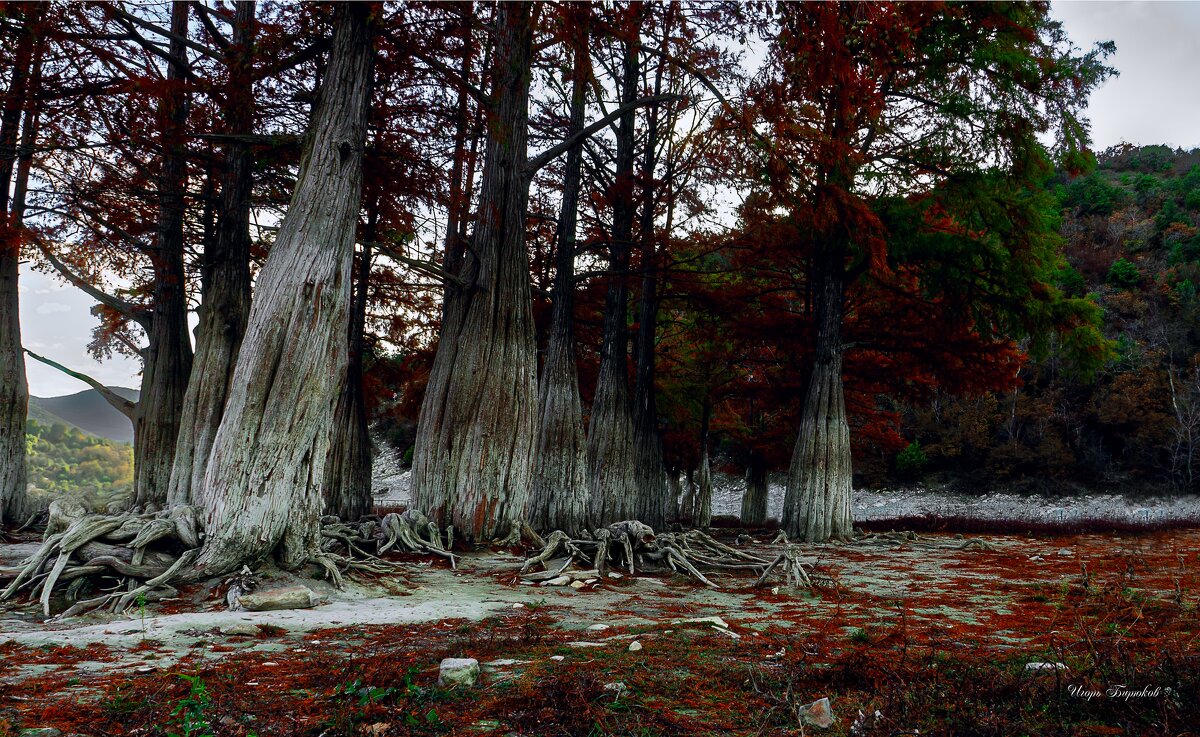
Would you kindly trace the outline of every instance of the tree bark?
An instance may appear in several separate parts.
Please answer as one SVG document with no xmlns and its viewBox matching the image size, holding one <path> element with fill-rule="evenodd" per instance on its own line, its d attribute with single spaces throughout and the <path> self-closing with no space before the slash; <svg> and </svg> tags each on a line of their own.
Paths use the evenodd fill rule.
<svg viewBox="0 0 1200 737">
<path fill-rule="evenodd" d="M 434 362 L 422 404 L 412 472 L 413 503 L 441 526 L 453 525 L 469 540 L 491 539 L 505 533 L 524 511 L 530 488 L 536 412 L 536 360 L 525 233 L 529 181 L 525 174 L 532 29 L 531 4 L 507 3 L 497 7 L 495 55 L 492 76 L 495 86 L 476 229 L 458 276 L 464 286 L 455 298 L 449 299 Z"/>
<path fill-rule="evenodd" d="M 28 107 L 25 125 L 27 134 L 35 124 L 36 105 L 25 105 L 31 92 L 30 77 L 37 78 L 33 71 L 36 27 L 42 12 L 39 6 L 27 6 L 15 54 L 9 87 L 5 92 L 0 120 L 0 526 L 5 520 L 20 521 L 28 512 L 25 427 L 27 417 L 28 393 L 19 317 L 19 267 L 24 190 L 19 184 L 13 202 L 9 201 L 10 185 L 19 154 L 17 146 L 22 109 Z"/>
<path fill-rule="evenodd" d="M 319 554 L 319 520 L 324 500 L 322 485 L 333 418 L 347 366 L 347 341 L 355 234 L 360 203 L 373 54 L 368 24 L 370 5 L 349 3 L 338 6 L 330 60 L 310 125 L 295 190 L 270 254 L 257 280 L 256 295 L 232 379 L 225 411 L 214 441 L 201 496 L 208 537 L 197 563 L 196 576 L 215 576 L 274 555 L 283 568 L 295 568 Z"/>
<path fill-rule="evenodd" d="M 693 525 L 697 527 L 709 527 L 711 523 L 712 484 L 711 465 L 709 454 L 709 432 L 711 416 L 711 406 L 706 403 L 703 409 L 700 443 L 700 458 L 696 476 L 697 489 L 695 490 Z"/>
<path fill-rule="evenodd" d="M 767 468 L 760 454 L 752 450 L 750 456 L 746 472 L 746 491 L 742 501 L 741 512 L 741 523 L 746 526 L 760 526 L 766 522 L 768 509 L 768 495 Z"/>
<path fill-rule="evenodd" d="M 650 110 L 643 160 L 643 190 L 640 232 L 643 271 L 638 330 L 634 341 L 635 373 L 634 399 L 632 408 L 633 420 L 634 473 L 637 492 L 636 518 L 655 529 L 664 530 L 672 505 L 667 485 L 656 404 L 655 365 L 657 322 L 659 308 L 657 242 L 655 230 L 655 175 L 659 129 L 659 110 L 656 104 Z M 660 64 L 655 75 L 654 96 L 661 94 L 664 65 Z M 668 5 L 664 39 L 669 36 L 673 6 Z"/>
<path fill-rule="evenodd" d="M 372 449 L 363 386 L 364 335 L 369 282 L 373 256 L 372 245 L 377 239 L 378 208 L 372 208 L 365 231 L 354 284 L 348 341 L 348 361 L 346 375 L 335 410 L 325 475 L 325 512 L 345 520 L 357 520 L 370 512 L 373 504 L 371 483 Z"/>
<path fill-rule="evenodd" d="M 574 280 L 577 210 L 581 181 L 582 145 L 568 150 L 564 177 L 562 206 L 558 226 L 556 264 L 550 332 L 539 388 L 539 423 L 530 497 L 526 515 L 533 528 L 541 530 L 563 530 L 574 536 L 588 527 L 588 489 L 584 473 L 585 444 L 575 351 L 574 326 Z M 569 137 L 583 130 L 587 87 L 587 29 L 580 32 L 574 51 Z"/>
<path fill-rule="evenodd" d="M 134 484 L 136 504 L 162 506 L 167 498 L 184 397 L 191 372 L 192 350 L 187 324 L 186 277 L 184 266 L 184 195 L 187 177 L 186 125 L 189 109 L 188 93 L 185 86 L 188 70 L 185 43 L 188 21 L 188 2 L 177 0 L 172 4 L 171 31 L 167 83 L 158 111 L 162 160 L 157 182 L 159 206 L 155 248 L 150 254 L 154 287 L 140 395 L 134 414 L 135 439 L 134 456 L 135 473 Z"/>
<path fill-rule="evenodd" d="M 819 245 L 813 261 L 812 277 L 816 327 L 815 360 L 803 408 L 800 428 L 789 471 L 782 523 L 789 536 L 809 542 L 818 542 L 849 537 L 854 529 L 851 508 L 852 466 L 848 424 L 843 393 L 841 327 L 844 309 L 845 247 L 837 242 Z"/>
<path fill-rule="evenodd" d="M 202 263 L 202 298 L 196 335 L 196 353 L 183 402 L 168 497 L 169 505 L 201 503 L 193 494 L 202 488 L 209 453 L 223 414 L 231 377 L 246 327 L 251 297 L 250 256 L 250 207 L 254 163 L 250 147 L 243 139 L 231 139 L 226 147 L 216 237 L 206 245 Z M 229 73 L 223 112 L 226 132 L 235 136 L 252 134 L 254 122 L 253 66 L 255 3 L 251 0 L 237 2 L 230 49 L 226 52 Z"/>
<path fill-rule="evenodd" d="M 587 473 L 591 497 L 593 525 L 605 525 L 634 518 L 639 511 L 632 410 L 628 384 L 628 287 L 627 282 L 634 216 L 633 187 L 635 110 L 630 109 L 621 116 L 617 134 L 616 175 L 611 192 L 613 204 L 613 223 L 609 246 L 609 270 L 611 274 L 604 308 L 604 330 L 596 390 L 590 414 L 586 449 Z M 636 39 L 628 43 L 623 61 L 622 104 L 632 103 L 637 97 L 639 47 Z"/>
</svg>

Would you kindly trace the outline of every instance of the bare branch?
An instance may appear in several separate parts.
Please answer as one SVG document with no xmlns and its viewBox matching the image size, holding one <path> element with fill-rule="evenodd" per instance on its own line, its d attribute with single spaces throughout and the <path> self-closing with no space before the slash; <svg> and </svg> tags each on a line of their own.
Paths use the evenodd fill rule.
<svg viewBox="0 0 1200 737">
<path fill-rule="evenodd" d="M 630 110 L 649 105 L 682 100 L 683 96 L 672 94 L 664 94 L 637 99 L 617 108 L 604 117 L 594 122 L 578 132 L 528 161 L 524 169 L 525 176 L 530 176 L 567 151 L 593 135 Z"/>
<path fill-rule="evenodd" d="M 36 360 L 57 369 L 70 376 L 86 383 L 94 389 L 112 406 L 131 420 L 136 409 L 136 403 L 122 397 L 90 376 L 70 369 L 52 360 L 24 348 L 24 352 Z"/>
</svg>

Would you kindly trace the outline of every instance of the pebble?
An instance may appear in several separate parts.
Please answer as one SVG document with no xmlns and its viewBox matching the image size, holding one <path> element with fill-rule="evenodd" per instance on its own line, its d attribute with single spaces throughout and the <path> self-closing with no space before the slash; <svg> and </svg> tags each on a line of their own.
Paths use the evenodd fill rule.
<svg viewBox="0 0 1200 737">
<path fill-rule="evenodd" d="M 798 712 L 801 716 L 804 723 L 824 729 L 833 725 L 835 719 L 831 706 L 829 698 L 826 697 L 799 708 Z"/>
<path fill-rule="evenodd" d="M 447 658 L 440 661 L 438 685 L 443 687 L 452 686 L 473 686 L 478 682 L 480 669 L 478 660 L 473 658 Z"/>
<path fill-rule="evenodd" d="M 586 628 L 590 631 L 603 631 L 609 629 L 611 625 L 601 623 L 597 623 L 589 626 Z"/>
<path fill-rule="evenodd" d="M 628 649 L 629 652 L 634 652 L 641 651 L 643 648 L 642 644 L 638 641 L 635 640 L 629 644 Z"/>
</svg>

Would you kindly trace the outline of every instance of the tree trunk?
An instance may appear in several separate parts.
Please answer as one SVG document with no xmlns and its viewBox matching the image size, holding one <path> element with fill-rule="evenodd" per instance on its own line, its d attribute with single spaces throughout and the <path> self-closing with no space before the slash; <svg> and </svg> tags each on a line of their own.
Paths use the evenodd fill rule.
<svg viewBox="0 0 1200 737">
<path fill-rule="evenodd" d="M 835 244 L 819 248 L 814 260 L 812 275 L 816 326 L 815 361 L 802 412 L 802 420 L 789 471 L 782 523 L 789 536 L 809 542 L 822 542 L 834 538 L 846 538 L 852 534 L 853 520 L 851 510 L 852 469 L 849 433 L 843 392 L 841 326 L 844 308 L 844 247 Z"/>
<path fill-rule="evenodd" d="M 670 469 L 667 476 L 668 485 L 671 502 L 671 519 L 679 519 L 682 515 L 684 499 L 682 483 L 680 474 L 678 469 Z"/>
<path fill-rule="evenodd" d="M 274 554 L 283 568 L 295 568 L 319 553 L 319 520 L 324 500 L 322 485 L 334 413 L 347 367 L 347 341 L 355 235 L 360 202 L 373 55 L 368 25 L 370 5 L 349 3 L 337 6 L 333 44 L 320 95 L 311 120 L 296 186 L 273 247 L 257 281 L 256 295 L 232 379 L 225 412 L 213 443 L 202 495 L 208 537 L 197 563 L 199 577 L 219 575 Z"/>
<path fill-rule="evenodd" d="M 696 477 L 697 487 L 694 503 L 695 513 L 692 521 L 695 527 L 707 527 L 711 525 L 712 482 L 709 452 L 709 432 L 711 413 L 711 406 L 704 404 L 701 433 L 700 459 Z"/>
<path fill-rule="evenodd" d="M 453 525 L 469 540 L 491 539 L 505 533 L 524 511 L 530 488 L 536 412 L 536 358 L 525 234 L 529 182 L 525 173 L 532 24 L 530 4 L 510 3 L 497 6 L 493 101 L 477 222 L 471 247 L 458 274 L 463 286 L 458 296 L 449 300 L 434 363 L 422 403 L 412 471 L 412 502 L 440 525 Z"/>
<path fill-rule="evenodd" d="M 616 175 L 612 189 L 613 223 L 609 246 L 609 281 L 604 310 L 604 330 L 596 389 L 589 421 L 586 456 L 594 525 L 605 525 L 634 518 L 639 511 L 633 421 L 628 382 L 628 289 L 627 282 L 635 208 L 633 202 L 634 132 L 635 113 L 632 108 L 621 116 L 617 136 Z M 634 41 L 628 44 L 623 62 L 622 105 L 636 100 L 638 80 L 638 44 Z"/>
<path fill-rule="evenodd" d="M 576 362 L 574 332 L 574 276 L 577 209 L 580 188 L 583 146 L 575 146 L 567 152 L 561 211 L 558 226 L 556 264 L 550 334 L 539 389 L 539 425 L 527 517 L 534 529 L 562 530 L 574 535 L 587 528 L 589 494 L 584 474 L 585 452 L 583 421 Z M 583 30 L 575 47 L 569 137 L 583 130 L 587 87 L 587 34 Z"/>
<path fill-rule="evenodd" d="M 251 301 L 250 254 L 250 201 L 253 182 L 253 156 L 247 143 L 234 141 L 226 146 L 216 238 L 206 245 L 203 261 L 203 289 L 197 329 L 196 353 L 183 403 L 168 500 L 170 506 L 202 502 L 193 496 L 202 486 L 209 453 L 222 416 L 232 375 L 245 329 Z M 231 46 L 228 55 L 229 80 L 225 93 L 224 119 L 227 134 L 251 134 L 254 122 L 253 57 L 255 2 L 245 0 L 237 3 Z"/>
<path fill-rule="evenodd" d="M 136 504 L 161 506 L 166 502 L 183 404 L 192 365 L 192 349 L 187 324 L 186 277 L 184 266 L 184 196 L 187 175 L 186 128 L 189 104 L 185 83 L 188 63 L 183 39 L 187 34 L 188 2 L 177 0 L 172 5 L 171 30 L 175 37 L 170 41 L 167 86 L 158 110 L 162 159 L 157 185 L 159 208 L 155 247 L 150 256 L 154 279 L 153 299 L 139 400 L 134 415 L 135 439 L 134 458 L 135 472 L 134 485 Z"/>
<path fill-rule="evenodd" d="M 372 208 L 364 235 L 353 294 L 348 341 L 348 362 L 346 375 L 335 411 L 325 477 L 325 512 L 345 520 L 357 520 L 370 512 L 373 504 L 371 481 L 372 465 L 372 450 L 362 381 L 366 309 L 372 261 L 372 244 L 377 238 L 378 208 Z"/>
<path fill-rule="evenodd" d="M 19 522 L 28 512 L 25 429 L 27 416 L 28 394 L 19 318 L 19 267 L 23 205 L 23 188 L 19 186 L 13 202 L 9 202 L 10 185 L 18 156 L 18 128 L 30 85 L 29 80 L 34 54 L 36 24 L 40 19 L 41 9 L 27 6 L 21 34 L 17 45 L 9 87 L 4 96 L 0 124 L 0 526 L 6 519 Z M 34 120 L 36 105 L 30 105 L 25 124 L 28 133 Z"/>
<path fill-rule="evenodd" d="M 746 491 L 742 501 L 741 514 L 741 523 L 746 526 L 760 526 L 766 522 L 768 510 L 768 495 L 767 468 L 760 454 L 755 451 L 751 451 L 746 473 Z"/>
<path fill-rule="evenodd" d="M 635 369 L 635 385 L 632 411 L 633 417 L 634 474 L 637 491 L 637 519 L 655 529 L 664 529 L 670 512 L 671 501 L 668 491 L 656 405 L 655 366 L 657 319 L 659 307 L 656 236 L 655 231 L 655 185 L 654 176 L 657 160 L 659 112 L 656 104 L 650 111 L 642 174 L 644 191 L 640 223 L 640 235 L 643 273 L 638 328 L 634 343 Z M 664 65 L 660 64 L 655 76 L 654 95 L 660 95 Z"/>
</svg>

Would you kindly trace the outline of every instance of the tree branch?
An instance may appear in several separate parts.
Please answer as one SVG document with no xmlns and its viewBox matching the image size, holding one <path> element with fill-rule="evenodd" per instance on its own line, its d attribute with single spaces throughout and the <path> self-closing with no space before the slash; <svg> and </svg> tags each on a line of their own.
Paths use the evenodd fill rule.
<svg viewBox="0 0 1200 737">
<path fill-rule="evenodd" d="M 37 354 L 23 347 L 24 352 L 36 360 L 57 369 L 62 372 L 87 384 L 95 390 L 112 406 L 132 421 L 136 407 L 136 403 L 122 397 L 90 376 L 70 369 L 52 360 Z"/>
<path fill-rule="evenodd" d="M 395 250 L 388 244 L 379 242 L 372 242 L 367 244 L 379 250 L 381 254 L 401 263 L 409 266 L 419 272 L 431 277 L 444 280 L 461 288 L 466 284 L 458 276 L 448 273 L 438 265 L 434 263 L 408 257 Z"/>
<path fill-rule="evenodd" d="M 683 96 L 672 94 L 662 94 L 638 99 L 617 108 L 604 117 L 594 122 L 578 132 L 528 161 L 524 169 L 525 176 L 530 176 L 567 151 L 593 135 L 628 111 L 648 105 L 683 100 Z"/>
<path fill-rule="evenodd" d="M 97 288 L 72 271 L 56 257 L 48 246 L 40 238 L 35 240 L 43 254 L 52 267 L 69 282 L 102 304 L 111 308 L 133 321 L 145 329 L 149 329 L 150 317 L 148 311 L 134 304 L 118 298 Z"/>
</svg>

